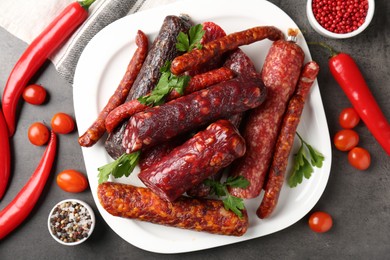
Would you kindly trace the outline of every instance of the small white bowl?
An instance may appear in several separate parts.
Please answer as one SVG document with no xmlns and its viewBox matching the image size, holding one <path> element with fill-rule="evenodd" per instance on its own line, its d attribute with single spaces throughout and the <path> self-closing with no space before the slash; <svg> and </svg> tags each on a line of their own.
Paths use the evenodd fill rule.
<svg viewBox="0 0 390 260">
<path fill-rule="evenodd" d="M 88 239 L 92 233 L 94 229 L 96 221 L 94 213 L 91 207 L 86 203 L 80 200 L 74 199 L 68 199 L 61 201 L 54 206 L 50 212 L 48 219 L 48 226 L 49 232 L 54 239 L 59 243 L 68 246 L 72 246 L 77 245 L 82 243 Z M 63 221 L 65 222 L 63 229 L 60 222 L 59 224 L 58 221 L 63 219 L 58 212 L 57 206 L 67 215 L 68 219 Z M 69 238 L 69 234 L 76 235 L 81 233 L 76 239 L 71 238 L 70 237 L 71 241 L 67 241 Z M 58 222 L 57 231 L 53 231 L 55 226 Z M 77 211 L 79 219 L 77 219 L 77 215 L 73 212 Z M 61 235 L 64 235 L 63 239 L 60 239 Z M 80 206 L 77 210 L 76 206 Z"/>
<path fill-rule="evenodd" d="M 312 6 L 312 0 L 308 0 L 307 3 L 306 10 L 308 19 L 310 24 L 315 31 L 320 34 L 329 38 L 338 39 L 340 39 L 349 38 L 357 35 L 364 31 L 370 23 L 373 17 L 375 8 L 375 1 L 373 0 L 368 0 L 368 8 L 366 18 L 364 23 L 354 31 L 347 33 L 336 33 L 329 31 L 320 25 L 320 24 L 316 19 L 313 13 Z"/>
</svg>

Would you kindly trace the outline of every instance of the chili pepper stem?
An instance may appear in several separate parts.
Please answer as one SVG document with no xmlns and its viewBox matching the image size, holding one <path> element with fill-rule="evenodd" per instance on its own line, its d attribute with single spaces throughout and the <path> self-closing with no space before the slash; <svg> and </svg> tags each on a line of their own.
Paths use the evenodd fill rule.
<svg viewBox="0 0 390 260">
<path fill-rule="evenodd" d="M 91 5 L 96 1 L 94 0 L 85 0 L 77 2 L 86 10 L 88 10 Z"/>
<path fill-rule="evenodd" d="M 309 45 L 317 45 L 322 47 L 326 49 L 330 52 L 330 58 L 335 56 L 339 54 L 339 52 L 335 50 L 329 45 L 325 43 L 321 42 L 308 42 Z"/>
</svg>

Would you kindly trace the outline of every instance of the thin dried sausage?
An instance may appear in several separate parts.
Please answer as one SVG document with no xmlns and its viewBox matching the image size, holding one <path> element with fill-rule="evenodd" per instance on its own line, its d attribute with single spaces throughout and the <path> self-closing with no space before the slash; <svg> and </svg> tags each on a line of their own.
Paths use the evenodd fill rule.
<svg viewBox="0 0 390 260">
<path fill-rule="evenodd" d="M 195 49 L 176 58 L 172 61 L 171 68 L 171 72 L 176 75 L 178 75 L 182 73 L 193 69 L 201 65 L 206 63 L 214 57 L 230 51 L 234 50 L 240 46 L 245 45 L 268 38 L 273 41 L 283 39 L 283 33 L 278 28 L 271 26 L 259 26 L 242 31 L 233 33 L 204 44 L 201 49 Z"/>
<path fill-rule="evenodd" d="M 180 54 L 175 47 L 177 35 L 181 32 L 187 33 L 191 25 L 188 16 L 182 15 L 184 16 L 167 16 L 164 20 L 160 30 L 149 51 L 145 61 L 134 83 L 132 88 L 127 97 L 126 101 L 136 99 L 150 92 L 155 86 L 161 75 L 160 69 L 167 61 L 171 61 L 172 59 Z M 115 159 L 122 155 L 124 152 L 122 145 L 123 134 L 127 124 L 126 120 L 112 132 L 109 135 L 105 143 L 105 149 L 111 157 Z"/>
<path fill-rule="evenodd" d="M 306 64 L 303 69 L 296 91 L 289 102 L 277 141 L 271 165 L 269 171 L 265 188 L 265 192 L 261 204 L 257 210 L 256 214 L 262 219 L 267 218 L 274 210 L 277 204 L 281 189 L 284 182 L 288 159 L 294 140 L 295 133 L 299 123 L 306 99 L 310 91 L 310 89 L 319 71 L 319 65 L 313 61 Z"/>
<path fill-rule="evenodd" d="M 237 197 L 246 198 L 254 198 L 260 194 L 271 159 L 282 119 L 284 113 L 289 99 L 293 93 L 297 84 L 304 59 L 304 52 L 296 43 L 284 40 L 280 40 L 273 43 L 266 57 L 261 73 L 262 79 L 267 89 L 267 100 L 260 106 L 252 110 L 248 113 L 242 133 L 247 143 L 247 153 L 233 164 L 231 172 L 231 176 L 244 176 L 251 184 L 246 188 L 234 188 L 230 189 L 231 194 Z"/>
<path fill-rule="evenodd" d="M 171 101 L 160 106 L 150 108 L 131 117 L 127 126 L 123 140 L 123 145 L 126 149 L 126 153 L 131 153 L 154 145 L 168 140 L 178 135 L 210 123 L 218 119 L 225 118 L 230 115 L 239 113 L 257 107 L 264 101 L 265 97 L 263 91 L 264 87 L 260 80 L 243 78 L 238 77 L 212 86 L 208 88 L 179 98 Z"/>
<path fill-rule="evenodd" d="M 97 119 L 93 123 L 82 136 L 79 137 L 78 141 L 80 145 L 85 147 L 89 147 L 93 145 L 102 137 L 106 130 L 105 125 L 105 120 L 108 114 L 115 108 L 124 102 L 127 97 L 129 92 L 132 87 L 135 80 L 145 60 L 148 50 L 148 38 L 142 31 L 138 30 L 137 35 L 135 40 L 137 47 L 138 47 L 134 53 L 132 58 L 128 64 L 126 72 L 121 81 L 114 94 L 110 98 L 107 104 L 99 114 Z"/>
<path fill-rule="evenodd" d="M 103 208 L 109 213 L 114 216 L 145 221 L 157 224 L 180 228 L 206 232 L 217 234 L 235 236 L 241 236 L 246 233 L 249 225 L 248 218 L 246 210 L 243 210 L 243 217 L 241 218 L 224 208 L 222 201 L 218 200 L 195 199 L 183 196 L 179 198 L 174 202 L 168 202 L 160 198 L 148 189 L 141 187 L 137 187 L 127 184 L 106 182 L 98 186 L 98 198 Z"/>
<path fill-rule="evenodd" d="M 199 184 L 205 179 L 215 174 L 224 167 L 228 166 L 231 162 L 245 153 L 245 141 L 239 133 L 235 126 L 226 120 L 219 120 L 211 124 L 204 130 L 196 134 L 182 145 L 176 148 L 157 163 L 140 172 L 138 176 L 140 180 L 156 194 L 161 198 L 170 201 L 174 201 L 190 188 Z"/>
</svg>

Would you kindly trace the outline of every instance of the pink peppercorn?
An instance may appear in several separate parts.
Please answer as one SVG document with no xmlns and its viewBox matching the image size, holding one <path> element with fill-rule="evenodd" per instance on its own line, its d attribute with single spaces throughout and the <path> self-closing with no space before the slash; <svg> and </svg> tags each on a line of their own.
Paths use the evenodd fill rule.
<svg viewBox="0 0 390 260">
<path fill-rule="evenodd" d="M 351 32 L 358 29 L 364 22 L 367 14 L 368 6 L 368 0 L 312 0 L 312 8 L 314 16 L 320 25 L 330 32 L 336 33 L 343 34 Z"/>
</svg>

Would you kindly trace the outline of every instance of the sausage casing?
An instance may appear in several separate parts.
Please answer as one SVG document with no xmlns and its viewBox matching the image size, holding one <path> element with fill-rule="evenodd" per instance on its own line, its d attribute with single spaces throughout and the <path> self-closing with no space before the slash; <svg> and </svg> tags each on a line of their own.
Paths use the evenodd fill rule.
<svg viewBox="0 0 390 260">
<path fill-rule="evenodd" d="M 107 104 L 99 114 L 97 119 L 93 123 L 82 136 L 79 137 L 78 141 L 80 145 L 85 147 L 89 147 L 93 145 L 102 137 L 106 130 L 105 125 L 105 120 L 109 113 L 125 101 L 131 89 L 136 78 L 139 73 L 147 55 L 148 51 L 148 38 L 143 32 L 139 30 L 137 34 L 135 42 L 138 47 L 135 52 L 127 67 L 126 72 L 121 81 L 114 94 L 110 98 Z"/>
<path fill-rule="evenodd" d="M 229 51 L 235 50 L 240 46 L 250 44 L 267 38 L 274 41 L 276 40 L 283 39 L 283 33 L 278 28 L 271 26 L 258 26 L 260 27 L 255 27 L 242 31 L 233 33 L 204 44 L 201 49 L 196 49 L 177 57 L 172 61 L 171 68 L 171 72 L 176 75 L 178 75 L 186 71 L 188 71 L 208 62 L 213 58 Z"/>
<path fill-rule="evenodd" d="M 231 176 L 244 176 L 251 184 L 246 188 L 233 188 L 229 190 L 234 196 L 244 198 L 253 198 L 259 195 L 264 183 L 264 180 L 267 173 L 282 120 L 288 101 L 293 93 L 299 78 L 304 59 L 304 53 L 300 47 L 293 42 L 280 40 L 273 43 L 266 57 L 261 73 L 262 79 L 267 89 L 267 98 L 262 105 L 252 110 L 248 113 L 242 133 L 247 143 L 247 153 L 233 164 L 231 172 Z"/>
<path fill-rule="evenodd" d="M 228 165 L 237 158 L 242 156 L 245 152 L 245 142 L 234 125 L 226 120 L 219 120 L 211 124 L 204 130 L 196 134 L 182 145 L 177 147 L 157 163 L 140 172 L 138 176 L 141 181 L 155 193 L 160 197 L 169 201 L 173 201 L 189 189 L 199 184 L 205 179 L 215 174 L 220 170 Z"/>
<path fill-rule="evenodd" d="M 319 65 L 312 60 L 304 66 L 296 91 L 291 98 L 284 116 L 280 132 L 277 141 L 272 161 L 267 178 L 264 196 L 260 205 L 256 213 L 259 218 L 263 219 L 269 216 L 274 210 L 277 204 L 280 192 L 284 182 L 289 155 L 294 142 L 295 133 L 299 123 L 306 99 L 310 91 L 310 89 L 319 71 Z"/>
<path fill-rule="evenodd" d="M 198 231 L 202 231 L 216 234 L 236 236 L 242 236 L 248 230 L 248 218 L 246 210 L 242 211 L 244 217 L 241 218 L 224 208 L 222 201 L 216 200 L 195 199 L 182 196 L 174 202 L 170 202 L 163 200 L 147 188 L 137 187 L 131 185 L 125 184 L 107 182 L 99 185 L 97 193 L 100 203 L 105 210 L 112 215 L 127 218 L 150 222 L 163 225 Z"/>
<path fill-rule="evenodd" d="M 126 101 L 136 99 L 150 92 L 155 86 L 161 75 L 160 68 L 168 61 L 170 61 L 179 54 L 175 46 L 177 36 L 181 31 L 187 33 L 191 25 L 187 16 L 167 16 L 164 20 L 159 32 L 151 47 L 140 71 L 134 83 L 132 88 L 127 97 Z M 105 148 L 110 156 L 115 159 L 122 155 L 125 151 L 122 146 L 122 142 L 123 134 L 127 124 L 127 120 L 121 124 L 111 133 L 109 135 L 105 143 Z"/>
<path fill-rule="evenodd" d="M 173 137 L 210 123 L 218 119 L 223 118 L 251 109 L 260 105 L 265 99 L 262 82 L 258 80 L 237 77 L 231 80 L 214 85 L 208 88 L 179 98 L 159 106 L 150 108 L 131 117 L 127 126 L 123 140 L 123 144 L 128 154 L 140 150 L 168 140 Z"/>
</svg>

